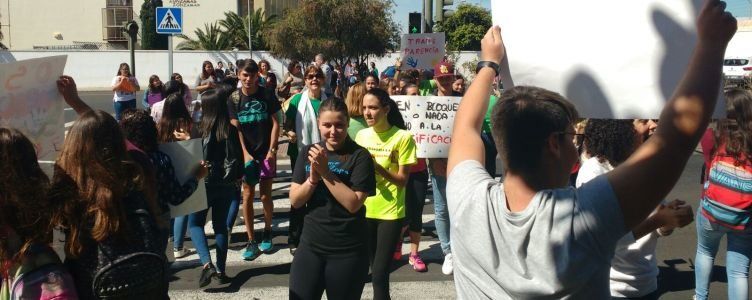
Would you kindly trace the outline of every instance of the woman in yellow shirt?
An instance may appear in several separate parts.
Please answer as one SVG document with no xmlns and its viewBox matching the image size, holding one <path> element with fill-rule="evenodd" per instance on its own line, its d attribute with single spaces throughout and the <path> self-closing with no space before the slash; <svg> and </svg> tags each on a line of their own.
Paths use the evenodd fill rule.
<svg viewBox="0 0 752 300">
<path fill-rule="evenodd" d="M 405 188 L 409 175 L 410 165 L 416 164 L 416 145 L 410 132 L 406 130 L 405 124 L 395 102 L 391 99 L 386 91 L 378 88 L 373 88 L 364 96 L 362 104 L 364 117 L 369 128 L 361 130 L 356 137 L 356 142 L 369 151 L 375 161 L 376 181 L 376 195 L 367 198 L 365 202 L 368 233 L 368 245 L 370 257 L 372 274 L 372 282 L 374 289 L 374 299 L 390 299 L 389 292 L 389 271 L 393 253 L 399 238 L 405 216 Z"/>
</svg>

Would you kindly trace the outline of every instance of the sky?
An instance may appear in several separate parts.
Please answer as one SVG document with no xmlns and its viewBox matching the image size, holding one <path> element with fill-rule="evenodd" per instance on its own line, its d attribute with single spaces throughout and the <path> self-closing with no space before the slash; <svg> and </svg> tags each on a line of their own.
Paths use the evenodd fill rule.
<svg viewBox="0 0 752 300">
<path fill-rule="evenodd" d="M 394 19 L 399 24 L 399 28 L 403 33 L 407 31 L 408 17 L 410 12 L 422 12 L 423 0 L 393 0 L 395 7 L 395 12 Z M 726 0 L 727 8 L 732 14 L 738 18 L 750 18 L 750 7 L 752 7 L 752 0 Z M 491 7 L 491 1 L 502 1 L 500 0 L 455 0 L 453 7 L 455 7 L 461 3 L 468 3 L 482 6 L 490 11 Z M 625 2 L 630 0 L 621 0 Z"/>
</svg>

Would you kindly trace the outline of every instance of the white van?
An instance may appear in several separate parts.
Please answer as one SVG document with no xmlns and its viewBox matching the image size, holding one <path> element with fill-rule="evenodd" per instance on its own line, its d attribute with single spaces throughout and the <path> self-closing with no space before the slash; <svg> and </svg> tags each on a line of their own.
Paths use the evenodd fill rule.
<svg viewBox="0 0 752 300">
<path fill-rule="evenodd" d="M 724 77 L 726 85 L 733 85 L 748 88 L 752 87 L 752 57 L 730 57 L 725 59 L 724 60 L 723 69 Z"/>
</svg>

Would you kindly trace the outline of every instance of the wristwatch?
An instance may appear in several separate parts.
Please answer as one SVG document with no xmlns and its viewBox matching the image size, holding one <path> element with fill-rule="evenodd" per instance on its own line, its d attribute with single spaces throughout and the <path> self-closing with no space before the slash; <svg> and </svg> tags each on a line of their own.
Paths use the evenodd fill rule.
<svg viewBox="0 0 752 300">
<path fill-rule="evenodd" d="M 481 61 L 477 63 L 476 71 L 476 75 L 482 68 L 487 67 L 489 67 L 493 69 L 495 72 L 496 76 L 498 76 L 500 67 L 499 64 L 496 63 L 491 61 Z"/>
<path fill-rule="evenodd" d="M 270 148 L 269 152 L 272 154 L 277 154 L 277 149 L 275 148 Z"/>
</svg>

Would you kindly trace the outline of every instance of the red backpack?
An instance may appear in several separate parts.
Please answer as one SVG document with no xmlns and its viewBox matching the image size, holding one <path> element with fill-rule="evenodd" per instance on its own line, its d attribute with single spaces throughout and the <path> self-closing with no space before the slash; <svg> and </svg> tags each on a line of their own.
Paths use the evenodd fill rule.
<svg viewBox="0 0 752 300">
<path fill-rule="evenodd" d="M 752 222 L 752 164 L 736 165 L 735 158 L 726 154 L 725 147 L 721 147 L 712 160 L 707 171 L 707 179 L 704 184 L 704 189 L 701 201 L 701 212 L 713 223 L 736 230 L 745 230 Z"/>
</svg>

